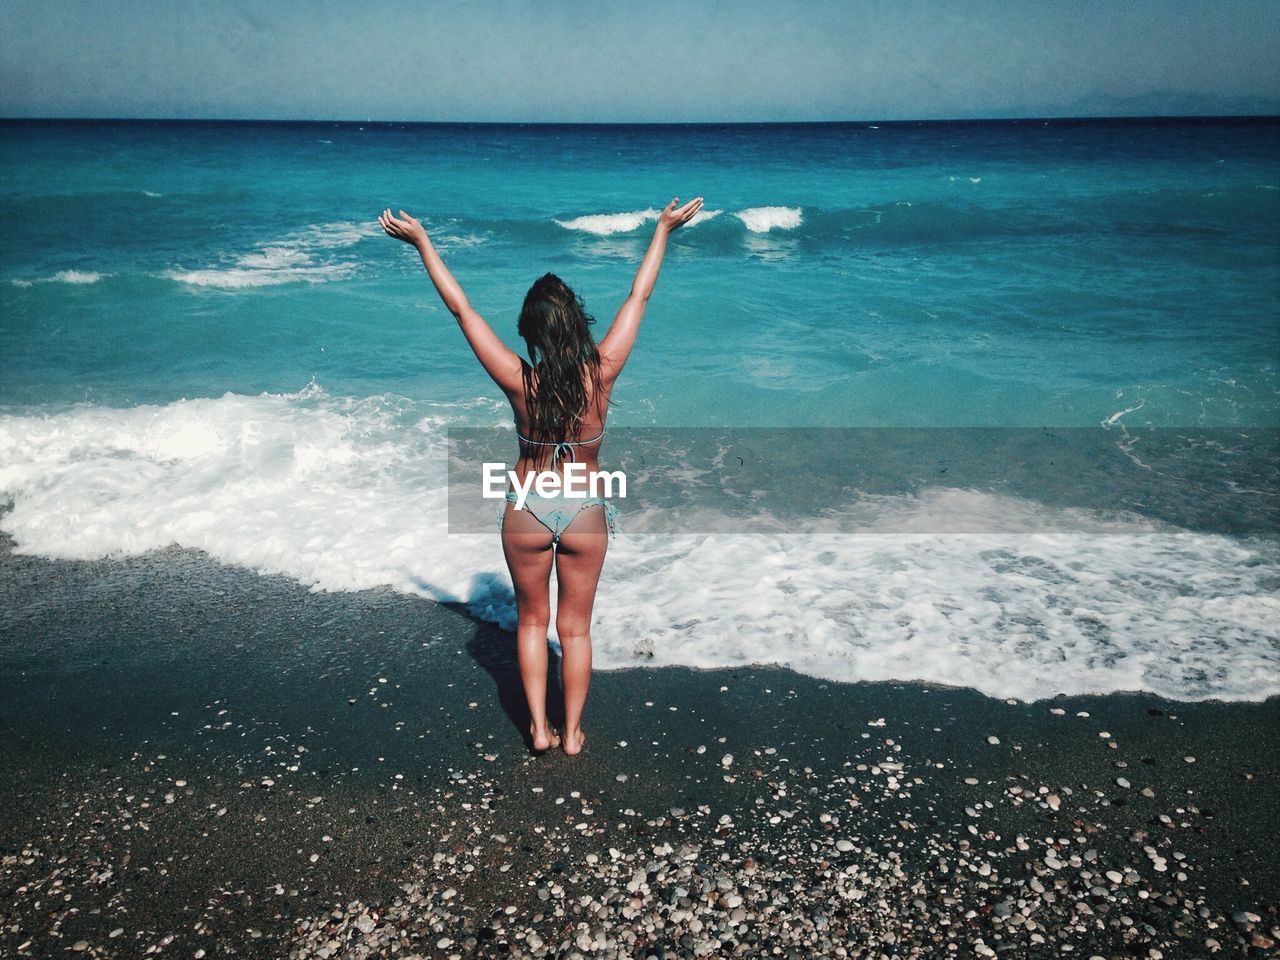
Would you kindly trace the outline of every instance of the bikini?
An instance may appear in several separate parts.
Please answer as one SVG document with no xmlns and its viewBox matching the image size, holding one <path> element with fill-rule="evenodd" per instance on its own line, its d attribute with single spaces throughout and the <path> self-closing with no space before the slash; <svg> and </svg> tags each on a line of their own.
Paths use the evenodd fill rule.
<svg viewBox="0 0 1280 960">
<path fill-rule="evenodd" d="M 558 545 L 562 534 L 584 508 L 598 505 L 603 506 L 610 539 L 617 534 L 618 507 L 601 497 L 566 497 L 562 491 L 546 498 L 531 490 L 525 497 L 524 509 L 529 512 L 552 533 L 552 546 Z M 575 441 L 540 441 L 526 437 L 517 430 L 517 436 L 521 443 L 533 446 L 552 447 L 551 464 L 552 470 L 564 458 L 576 463 L 575 447 L 597 443 L 604 434 L 603 428 L 595 438 Z M 507 491 L 506 500 L 514 504 L 518 502 L 518 494 L 514 491 Z M 502 529 L 505 512 L 505 505 L 498 514 L 498 527 Z"/>
</svg>

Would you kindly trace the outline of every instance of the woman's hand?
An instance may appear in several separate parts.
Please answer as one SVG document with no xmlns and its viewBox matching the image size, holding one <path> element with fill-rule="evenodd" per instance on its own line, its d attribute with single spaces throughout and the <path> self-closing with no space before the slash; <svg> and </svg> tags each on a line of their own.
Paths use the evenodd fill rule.
<svg viewBox="0 0 1280 960">
<path fill-rule="evenodd" d="M 674 230 L 690 221 L 702 207 L 702 197 L 697 197 L 682 206 L 676 206 L 679 202 L 678 197 L 674 197 L 667 205 L 658 216 L 658 227 L 668 232 Z"/>
<path fill-rule="evenodd" d="M 387 235 L 418 247 L 427 241 L 427 234 L 421 223 L 403 210 L 399 210 L 399 218 L 392 215 L 389 207 L 379 215 L 379 222 Z"/>
</svg>

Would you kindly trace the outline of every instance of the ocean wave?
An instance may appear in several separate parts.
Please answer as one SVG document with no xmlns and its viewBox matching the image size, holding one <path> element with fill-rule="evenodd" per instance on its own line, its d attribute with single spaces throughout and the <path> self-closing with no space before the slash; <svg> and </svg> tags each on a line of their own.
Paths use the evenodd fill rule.
<svg viewBox="0 0 1280 960">
<path fill-rule="evenodd" d="M 566 220 L 556 219 L 552 221 L 563 228 L 601 236 L 631 232 L 652 221 L 656 221 L 660 211 L 654 208 L 643 210 L 604 214 L 589 214 Z M 790 229 L 799 225 L 802 219 L 800 208 L 780 207 L 758 207 L 738 211 L 733 214 L 752 232 L 766 232 L 772 229 Z M 718 209 L 702 209 L 691 219 L 685 228 L 693 227 L 711 220 L 721 215 L 725 211 Z"/>
<path fill-rule="evenodd" d="M 366 238 L 383 236 L 382 232 L 375 222 L 349 221 L 335 221 L 308 225 L 294 235 L 292 242 L 304 248 L 334 249 L 352 246 Z"/>
<path fill-rule="evenodd" d="M 91 271 L 65 270 L 48 277 L 30 278 L 11 278 L 10 283 L 15 286 L 28 287 L 38 283 L 63 283 L 77 285 L 86 285 L 99 282 L 104 277 L 110 275 Z"/>
<path fill-rule="evenodd" d="M 790 230 L 800 226 L 803 220 L 801 208 L 778 206 L 767 206 L 743 209 L 733 214 L 753 233 L 764 233 L 776 229 Z"/>
<path fill-rule="evenodd" d="M 631 231 L 650 221 L 656 220 L 660 211 L 653 208 L 643 210 L 606 214 L 589 214 L 566 220 L 553 220 L 557 224 L 566 229 L 580 231 L 600 236 Z"/>
<path fill-rule="evenodd" d="M 232 289 L 249 288 L 299 282 L 321 283 L 348 277 L 358 268 L 354 259 L 342 257 L 340 252 L 353 246 L 363 239 L 380 235 L 380 230 L 372 223 L 338 221 L 307 225 L 281 239 L 261 243 L 253 250 L 233 256 L 227 265 L 194 269 L 173 268 L 164 273 L 168 278 L 192 286 Z"/>
<path fill-rule="evenodd" d="M 610 547 L 592 634 L 598 667 L 662 664 L 709 667 L 781 662 L 805 674 L 837 680 L 911 680 L 970 686 L 992 696 L 1033 700 L 1057 695 L 1142 689 L 1174 699 L 1260 699 L 1280 693 L 1280 672 L 1274 635 L 1280 604 L 1268 587 L 1280 550 L 1274 541 L 1193 533 L 1122 513 L 1095 516 L 1089 533 L 990 534 L 990 517 L 1024 517 L 1030 525 L 1063 530 L 1054 508 L 1010 495 L 934 487 L 920 493 L 862 502 L 855 526 L 876 531 L 856 536 L 825 533 L 686 534 L 623 502 L 624 526 L 633 530 Z M 337 397 L 313 386 L 294 394 L 236 395 L 126 408 L 90 406 L 0 416 L 0 496 L 13 504 L 0 521 L 21 552 L 78 559 L 133 555 L 175 544 L 204 551 L 219 561 L 291 577 L 318 590 L 358 590 L 380 586 L 439 600 L 465 602 L 474 615 L 511 627 L 515 608 L 497 536 L 449 532 L 445 430 L 458 424 L 491 425 L 505 418 L 501 402 L 486 398 L 470 404 L 426 404 L 395 396 Z M 939 518 L 968 533 L 938 534 Z"/>
<path fill-rule="evenodd" d="M 697 249 L 729 255 L 756 241 L 793 241 L 813 245 L 839 244 L 910 245 L 1007 238 L 1015 239 L 1086 235 L 1096 230 L 1097 219 L 1082 201 L 1050 208 L 1034 208 L 1022 205 L 975 204 L 965 189 L 952 198 L 890 197 L 864 206 L 827 208 L 778 205 L 704 210 L 686 226 L 680 236 L 695 237 Z M 595 248 L 604 253 L 632 256 L 643 229 L 653 223 L 659 211 L 646 209 L 614 213 L 599 213 L 541 221 L 495 219 L 466 224 L 495 237 L 544 241 L 567 232 L 586 238 L 618 240 L 626 246 Z M 982 177 L 960 177 L 966 185 Z"/>
<path fill-rule="evenodd" d="M 249 267 L 215 268 L 200 270 L 169 270 L 164 276 L 186 285 L 227 289 L 236 289 L 269 286 L 296 282 L 321 283 L 349 276 L 355 269 L 355 265 L 341 265 L 334 264 L 320 266 L 264 269 Z"/>
<path fill-rule="evenodd" d="M 704 211 L 684 229 L 699 228 L 697 246 L 728 253 L 742 248 L 743 240 L 784 237 L 811 244 L 927 244 L 974 240 L 1069 237 L 1094 234 L 1100 221 L 1115 220 L 1133 235 L 1221 237 L 1228 223 L 1250 223 L 1250 217 L 1244 212 L 1250 198 L 1238 194 L 1208 197 L 1179 192 L 1157 198 L 1128 196 L 1077 199 L 1039 208 L 1021 204 L 977 203 L 969 197 L 970 189 L 980 189 L 985 183 L 983 176 L 954 175 L 949 178 L 967 187 L 950 198 L 891 197 L 859 207 L 829 208 L 776 205 Z M 658 211 L 649 209 L 626 212 L 593 214 L 551 221 L 555 228 L 598 237 L 614 236 L 627 240 L 656 218 Z M 495 221 L 488 225 L 496 235 L 537 233 L 537 225 L 512 221 Z"/>
<path fill-rule="evenodd" d="M 487 242 L 488 238 L 482 234 L 474 233 L 452 233 L 445 231 L 432 231 L 432 239 L 435 246 L 440 249 L 473 247 L 482 245 Z"/>
</svg>

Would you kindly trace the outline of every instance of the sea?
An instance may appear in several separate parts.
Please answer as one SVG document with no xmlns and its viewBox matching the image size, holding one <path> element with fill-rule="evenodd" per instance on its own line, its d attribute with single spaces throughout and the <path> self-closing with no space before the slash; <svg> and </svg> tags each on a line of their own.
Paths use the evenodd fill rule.
<svg viewBox="0 0 1280 960">
<path fill-rule="evenodd" d="M 1195 118 L 716 125 L 536 125 L 349 122 L 0 121 L 0 529 L 20 552 L 58 559 L 121 558 L 178 547 L 330 592 L 389 589 L 463 606 L 476 617 L 511 627 L 515 608 L 496 530 L 451 521 L 450 432 L 511 429 L 509 407 L 477 364 L 410 247 L 384 235 L 375 219 L 384 207 L 418 216 L 474 305 L 517 353 L 516 316 L 528 285 L 550 270 L 579 291 L 601 337 L 626 294 L 659 210 L 670 198 L 704 197 L 704 213 L 673 236 L 633 354 L 617 386 L 601 463 L 631 450 L 635 473 L 600 585 L 593 631 L 595 667 L 781 665 L 831 681 L 895 680 L 966 686 L 1003 699 L 1139 690 L 1178 700 L 1261 700 L 1280 691 L 1280 120 Z M 684 511 L 671 500 L 691 488 L 715 492 Z"/>
</svg>

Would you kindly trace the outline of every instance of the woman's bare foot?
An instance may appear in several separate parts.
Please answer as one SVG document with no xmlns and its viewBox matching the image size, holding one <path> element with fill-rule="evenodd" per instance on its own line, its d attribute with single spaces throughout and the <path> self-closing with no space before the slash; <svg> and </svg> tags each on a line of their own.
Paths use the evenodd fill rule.
<svg viewBox="0 0 1280 960">
<path fill-rule="evenodd" d="M 575 731 L 566 731 L 562 744 L 562 748 L 565 754 L 570 755 L 575 755 L 580 752 L 585 742 L 585 735 L 580 728 Z"/>
<path fill-rule="evenodd" d="M 531 723 L 530 730 L 531 734 L 532 750 L 536 753 L 541 753 L 551 748 L 561 745 L 561 739 L 554 729 L 547 726 L 540 731 Z"/>
</svg>

